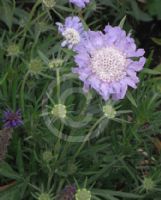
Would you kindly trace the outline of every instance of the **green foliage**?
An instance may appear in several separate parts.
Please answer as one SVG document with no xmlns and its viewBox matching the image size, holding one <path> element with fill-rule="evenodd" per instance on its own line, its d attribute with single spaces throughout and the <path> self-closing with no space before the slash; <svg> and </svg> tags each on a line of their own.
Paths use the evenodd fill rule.
<svg viewBox="0 0 161 200">
<path fill-rule="evenodd" d="M 158 21 L 159 20 L 161 19 L 161 14 L 160 9 L 161 11 L 161 5 L 159 0 L 148 0 L 147 9 L 150 14 L 151 15 L 157 17 Z"/>
</svg>

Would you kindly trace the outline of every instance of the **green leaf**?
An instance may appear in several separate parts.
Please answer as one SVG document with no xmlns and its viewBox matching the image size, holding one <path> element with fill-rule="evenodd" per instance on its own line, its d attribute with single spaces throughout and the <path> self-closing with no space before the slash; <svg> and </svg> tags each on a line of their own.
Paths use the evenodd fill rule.
<svg viewBox="0 0 161 200">
<path fill-rule="evenodd" d="M 155 69 L 155 71 L 161 72 L 161 64 L 157 65 L 154 69 Z"/>
<path fill-rule="evenodd" d="M 110 195 L 114 196 L 119 197 L 127 198 L 131 200 L 134 199 L 139 200 L 137 199 L 141 199 L 144 197 L 136 194 L 123 192 L 114 191 L 110 190 L 95 189 L 94 189 L 91 191 L 96 195 L 97 193 L 97 195 L 106 197 L 106 195 Z"/>
<path fill-rule="evenodd" d="M 8 75 L 8 72 L 6 72 L 4 76 L 3 74 L 3 76 L 0 80 L 0 85 L 4 84 L 3 83 L 6 79 Z"/>
<path fill-rule="evenodd" d="M 130 91 L 128 91 L 126 95 L 128 99 L 131 103 L 131 104 L 137 108 L 137 105 L 135 100 Z"/>
<path fill-rule="evenodd" d="M 44 52 L 38 51 L 38 53 L 40 57 L 46 65 L 47 64 L 49 63 L 49 59 L 42 53 Z"/>
<path fill-rule="evenodd" d="M 5 190 L 0 193 L 0 199 L 3 200 L 22 200 L 24 193 L 24 192 L 26 189 L 26 187 L 27 185 L 23 183 L 19 183 L 14 186 L 10 187 L 10 188 Z"/>
<path fill-rule="evenodd" d="M 11 5 L 9 3 L 11 2 L 7 2 L 6 0 L 5 1 L 1 1 L 2 3 L 2 5 L 0 5 L 0 20 L 1 20 L 7 25 L 9 29 L 11 29 L 13 17 L 13 10 Z"/>
<path fill-rule="evenodd" d="M 138 20 L 145 21 L 151 21 L 153 18 L 149 15 L 141 10 L 138 5 L 136 1 L 132 0 L 133 1 L 129 0 L 130 5 L 131 3 L 132 10 L 129 11 L 129 15 L 130 14 L 133 16 Z"/>
<path fill-rule="evenodd" d="M 124 25 L 126 20 L 126 14 L 120 22 L 119 25 L 122 29 Z"/>
<path fill-rule="evenodd" d="M 158 45 L 161 45 L 161 39 L 160 38 L 156 38 L 152 37 L 152 39 L 151 37 L 152 41 Z"/>
<path fill-rule="evenodd" d="M 21 175 L 22 174 L 23 175 L 24 174 L 24 170 L 23 157 L 23 153 L 21 147 L 21 141 L 19 140 L 17 144 L 17 152 L 16 163 L 18 167 L 18 169 Z"/>
<path fill-rule="evenodd" d="M 18 175 L 20 174 L 16 174 L 18 173 L 16 172 L 11 168 L 9 164 L 5 162 L 1 162 L 0 165 L 0 175 L 5 176 L 3 177 L 7 177 L 13 179 L 17 179 L 17 180 L 22 178 Z"/>
<path fill-rule="evenodd" d="M 161 72 L 160 72 L 155 69 L 148 69 L 146 68 L 141 72 L 144 73 L 152 75 L 160 75 L 161 73 Z"/>
<path fill-rule="evenodd" d="M 159 19 L 161 19 L 161 4 L 160 0 L 148 0 L 147 5 L 146 4 L 149 13 L 151 14 L 149 15 L 155 16 Z"/>
</svg>

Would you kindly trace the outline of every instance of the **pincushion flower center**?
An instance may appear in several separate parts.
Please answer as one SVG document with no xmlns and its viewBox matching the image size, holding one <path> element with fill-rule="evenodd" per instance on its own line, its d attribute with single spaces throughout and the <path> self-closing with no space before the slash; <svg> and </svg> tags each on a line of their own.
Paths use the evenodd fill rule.
<svg viewBox="0 0 161 200">
<path fill-rule="evenodd" d="M 96 75 L 98 77 L 103 81 L 108 82 L 118 81 L 122 79 L 126 74 L 126 56 L 122 54 L 119 50 L 113 47 L 105 47 L 98 50 L 91 54 L 91 60 L 90 65 L 92 70 Z"/>
<path fill-rule="evenodd" d="M 69 43 L 73 45 L 78 44 L 80 41 L 80 36 L 78 32 L 73 28 L 68 28 L 64 31 L 63 35 L 68 42 Z"/>
</svg>

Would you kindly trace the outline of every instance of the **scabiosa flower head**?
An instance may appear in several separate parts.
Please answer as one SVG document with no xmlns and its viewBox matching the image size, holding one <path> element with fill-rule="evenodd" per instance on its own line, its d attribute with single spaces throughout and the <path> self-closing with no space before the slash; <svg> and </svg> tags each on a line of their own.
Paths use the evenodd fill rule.
<svg viewBox="0 0 161 200">
<path fill-rule="evenodd" d="M 62 47 L 67 46 L 69 47 L 67 48 L 72 48 L 81 41 L 81 37 L 82 37 L 84 31 L 83 26 L 80 20 L 77 16 L 73 16 L 75 17 L 67 17 L 65 21 L 65 24 L 64 25 L 58 22 L 58 23 L 55 24 L 58 26 L 58 30 L 62 35 L 64 37 L 64 41 L 62 43 Z"/>
<path fill-rule="evenodd" d="M 21 114 L 20 110 L 18 110 L 15 112 L 9 111 L 11 110 L 8 110 L 4 111 L 3 121 L 4 123 L 4 128 L 14 128 L 22 125 L 23 123 Z"/>
<path fill-rule="evenodd" d="M 130 35 L 126 35 L 125 31 L 118 27 L 112 27 L 109 25 L 105 27 L 105 33 L 99 32 L 90 31 L 86 32 L 86 36 L 75 48 L 76 53 L 75 60 L 77 64 L 78 68 L 73 69 L 73 72 L 78 74 L 80 79 L 84 82 L 84 90 L 88 91 L 90 86 L 94 89 L 107 101 L 111 96 L 114 100 L 123 99 L 126 93 L 128 86 L 131 86 L 132 88 L 136 88 L 136 84 L 140 81 L 139 80 L 136 73 L 142 69 L 145 63 L 144 53 L 144 49 L 137 49 L 134 39 Z"/>
<path fill-rule="evenodd" d="M 69 2 L 73 3 L 75 5 L 80 8 L 84 8 L 86 5 L 86 4 L 90 2 L 90 0 L 69 0 Z"/>
</svg>

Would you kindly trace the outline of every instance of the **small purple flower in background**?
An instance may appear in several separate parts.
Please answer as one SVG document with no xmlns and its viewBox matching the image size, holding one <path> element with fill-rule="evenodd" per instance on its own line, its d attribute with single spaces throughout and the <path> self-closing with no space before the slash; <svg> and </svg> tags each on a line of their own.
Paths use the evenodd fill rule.
<svg viewBox="0 0 161 200">
<path fill-rule="evenodd" d="M 72 185 L 69 185 L 65 187 L 60 193 L 56 199 L 57 200 L 74 200 L 74 198 L 76 191 L 76 187 Z"/>
<path fill-rule="evenodd" d="M 62 47 L 67 46 L 71 49 L 72 48 L 81 41 L 81 37 L 82 37 L 84 31 L 83 26 L 80 20 L 77 16 L 73 16 L 75 17 L 67 17 L 65 21 L 65 24 L 64 25 L 58 22 L 55 24 L 58 26 L 58 30 L 62 35 L 64 37 L 64 41 L 62 43 Z"/>
<path fill-rule="evenodd" d="M 4 127 L 5 128 L 14 128 L 22 125 L 23 123 L 21 114 L 20 110 L 18 110 L 15 112 L 9 111 L 11 110 L 8 110 L 4 111 L 3 117 Z"/>
<path fill-rule="evenodd" d="M 84 8 L 86 5 L 86 4 L 90 2 L 90 0 L 69 0 L 69 2 L 74 4 L 78 7 L 80 8 Z"/>
<path fill-rule="evenodd" d="M 145 51 L 142 49 L 137 49 L 134 39 L 130 35 L 126 35 L 125 31 L 118 27 L 113 27 L 109 25 L 105 27 L 105 33 L 98 31 L 97 32 L 91 31 L 86 32 L 86 36 L 75 48 L 76 53 L 75 60 L 78 67 L 73 69 L 73 72 L 78 74 L 80 79 L 84 82 L 84 90 L 88 91 L 90 87 L 94 89 L 102 96 L 104 100 L 108 100 L 111 96 L 115 100 L 123 99 L 129 86 L 136 89 L 136 85 L 139 81 L 139 78 L 136 76 L 138 71 L 142 70 L 146 60 L 143 56 Z"/>
</svg>

